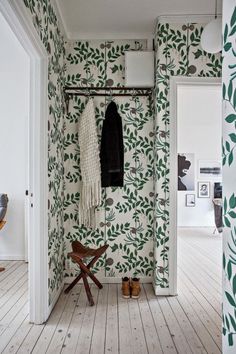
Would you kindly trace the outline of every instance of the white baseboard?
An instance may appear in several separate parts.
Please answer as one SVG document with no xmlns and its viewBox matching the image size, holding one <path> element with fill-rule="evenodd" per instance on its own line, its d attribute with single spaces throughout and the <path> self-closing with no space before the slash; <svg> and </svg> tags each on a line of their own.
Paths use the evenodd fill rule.
<svg viewBox="0 0 236 354">
<path fill-rule="evenodd" d="M 122 278 L 118 277 L 98 277 L 98 279 L 101 283 L 106 284 L 114 284 L 118 283 L 119 285 L 122 281 Z M 152 283 L 152 281 L 153 277 L 139 277 L 141 283 Z M 70 284 L 75 278 L 76 277 L 66 277 L 64 278 L 65 284 Z M 88 281 L 89 283 L 93 283 L 93 282 L 88 276 Z M 80 281 L 81 283 L 81 280 Z"/>
<path fill-rule="evenodd" d="M 152 282 L 153 287 L 155 295 L 158 296 L 177 296 L 177 292 L 176 294 L 171 293 L 171 289 L 169 288 L 162 288 L 158 287 Z"/>
<path fill-rule="evenodd" d="M 13 255 L 15 256 L 9 255 L 0 255 L 0 261 L 6 261 L 4 260 L 15 261 L 25 261 L 25 255 Z"/>
<path fill-rule="evenodd" d="M 63 281 L 56 295 L 52 301 L 48 308 L 48 314 L 47 318 L 49 317 L 53 309 L 56 304 L 57 300 L 58 302 L 59 297 L 61 294 L 63 290 L 65 284 Z"/>
</svg>

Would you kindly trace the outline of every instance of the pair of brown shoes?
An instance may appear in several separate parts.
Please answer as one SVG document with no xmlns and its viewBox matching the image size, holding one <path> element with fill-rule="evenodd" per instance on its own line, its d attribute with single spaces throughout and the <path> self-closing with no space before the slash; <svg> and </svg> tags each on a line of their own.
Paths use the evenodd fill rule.
<svg viewBox="0 0 236 354">
<path fill-rule="evenodd" d="M 141 292 L 140 282 L 138 278 L 131 278 L 125 277 L 123 278 L 122 279 L 122 294 L 123 298 L 127 299 L 128 298 L 138 299 L 139 298 L 140 290 Z"/>
</svg>

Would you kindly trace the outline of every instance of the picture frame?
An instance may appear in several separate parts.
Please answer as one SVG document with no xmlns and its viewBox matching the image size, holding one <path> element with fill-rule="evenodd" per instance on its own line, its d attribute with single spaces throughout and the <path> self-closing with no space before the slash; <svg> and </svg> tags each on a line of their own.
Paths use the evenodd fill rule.
<svg viewBox="0 0 236 354">
<path fill-rule="evenodd" d="M 215 160 L 198 160 L 198 175 L 199 179 L 204 179 L 204 178 L 208 179 L 215 178 L 213 179 L 220 178 L 221 180 L 222 176 L 222 165 L 221 161 Z"/>
<path fill-rule="evenodd" d="M 198 198 L 210 198 L 210 182 L 207 182 L 202 181 L 198 182 Z"/>
<path fill-rule="evenodd" d="M 186 194 L 185 206 L 188 207 L 195 207 L 196 204 L 195 199 L 195 194 Z"/>
<path fill-rule="evenodd" d="M 193 153 L 178 153 L 178 160 L 177 164 L 178 168 L 178 191 L 195 191 L 195 154 Z"/>
</svg>

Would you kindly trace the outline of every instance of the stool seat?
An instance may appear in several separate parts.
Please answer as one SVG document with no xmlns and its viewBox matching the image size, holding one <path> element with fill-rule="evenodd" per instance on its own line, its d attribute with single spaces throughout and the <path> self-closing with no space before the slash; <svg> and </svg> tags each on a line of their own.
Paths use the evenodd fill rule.
<svg viewBox="0 0 236 354">
<path fill-rule="evenodd" d="M 84 283 L 85 288 L 90 305 L 93 306 L 94 302 L 92 296 L 87 279 L 88 275 L 100 289 L 103 287 L 102 285 L 90 270 L 90 269 L 106 250 L 108 248 L 108 244 L 98 248 L 99 249 L 94 249 L 87 247 L 83 246 L 79 241 L 72 241 L 72 252 L 68 253 L 68 256 L 72 258 L 74 262 L 78 264 L 80 268 L 80 273 L 69 286 L 65 289 L 65 293 L 67 293 L 76 285 L 78 281 L 82 278 Z M 82 260 L 86 258 L 93 258 L 87 265 Z"/>
<path fill-rule="evenodd" d="M 72 257 L 74 256 L 78 256 L 82 259 L 84 258 L 93 257 L 101 254 L 101 250 L 102 252 L 105 246 L 105 251 L 108 246 L 106 245 L 103 246 L 97 249 L 93 249 L 88 247 L 83 246 L 79 241 L 73 241 L 72 244 L 72 248 L 73 252 L 68 253 L 68 256 Z"/>
</svg>

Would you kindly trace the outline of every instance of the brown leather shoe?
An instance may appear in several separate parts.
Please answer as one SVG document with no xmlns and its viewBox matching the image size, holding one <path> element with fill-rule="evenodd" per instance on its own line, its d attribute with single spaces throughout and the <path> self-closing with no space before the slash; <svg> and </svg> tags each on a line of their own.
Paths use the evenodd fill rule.
<svg viewBox="0 0 236 354">
<path fill-rule="evenodd" d="M 140 282 L 139 278 L 132 278 L 131 283 L 131 296 L 133 299 L 137 299 L 139 298 L 140 290 L 141 292 Z"/>
<path fill-rule="evenodd" d="M 130 298 L 130 279 L 128 277 L 124 277 L 123 279 L 122 277 L 122 294 L 123 298 L 128 299 L 126 298 Z"/>
</svg>

